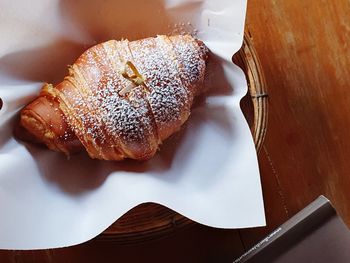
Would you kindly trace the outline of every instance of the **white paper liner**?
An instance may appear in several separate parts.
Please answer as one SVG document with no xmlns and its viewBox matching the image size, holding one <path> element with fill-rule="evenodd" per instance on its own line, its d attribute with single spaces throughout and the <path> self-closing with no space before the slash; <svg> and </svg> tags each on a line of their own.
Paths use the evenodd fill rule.
<svg viewBox="0 0 350 263">
<path fill-rule="evenodd" d="M 5 103 L 0 115 L 0 248 L 11 249 L 32 249 L 62 247 L 80 243 L 95 237 L 131 208 L 143 202 L 155 202 L 166 206 L 199 223 L 220 228 L 241 228 L 265 225 L 263 203 L 255 147 L 247 124 L 238 103 L 248 90 L 243 72 L 231 62 L 231 57 L 240 47 L 242 42 L 246 4 L 246 0 L 226 0 L 212 1 L 208 0 L 126 1 L 84 1 L 56 0 L 16 1 L 4 0 L 1 5 L 0 20 L 0 96 Z M 131 40 L 160 34 L 185 33 L 196 33 L 205 43 L 213 53 L 208 67 L 206 85 L 210 90 L 208 97 L 193 108 L 190 118 L 181 131 L 166 141 L 157 155 L 151 161 L 139 163 L 134 161 L 110 162 L 91 160 L 84 154 L 72 156 L 68 161 L 64 155 L 30 145 L 21 144 L 14 139 L 12 133 L 18 111 L 36 95 L 44 80 L 56 83 L 63 78 L 67 71 L 67 64 L 71 64 L 87 48 L 96 43 L 111 39 L 127 38 Z"/>
</svg>

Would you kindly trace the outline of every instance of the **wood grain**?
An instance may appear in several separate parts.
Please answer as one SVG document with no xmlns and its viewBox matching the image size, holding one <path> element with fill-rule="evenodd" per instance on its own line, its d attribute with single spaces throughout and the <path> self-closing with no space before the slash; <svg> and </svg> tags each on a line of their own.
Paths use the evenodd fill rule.
<svg viewBox="0 0 350 263">
<path fill-rule="evenodd" d="M 268 226 L 258 231 L 249 230 L 241 233 L 247 247 L 255 242 L 267 232 L 301 209 L 322 193 L 331 200 L 346 223 L 350 226 L 350 142 L 349 138 L 350 120 L 350 97 L 348 93 L 350 85 L 350 1 L 346 0 L 329 1 L 323 0 L 248 0 L 248 8 L 247 27 L 251 34 L 266 77 L 269 95 L 269 119 L 268 132 L 260 162 L 267 215 Z M 279 197 L 280 202 L 272 202 L 270 196 Z M 285 215 L 281 215 L 281 206 L 285 211 Z"/>
<path fill-rule="evenodd" d="M 229 230 L 220 230 L 193 224 L 191 227 L 177 231 L 160 239 L 131 245 L 122 245 L 109 240 L 105 240 L 95 239 L 80 245 L 67 248 L 31 251 L 0 251 L 0 262 L 8 263 L 59 263 L 63 262 L 68 263 L 77 263 L 82 262 L 86 263 L 103 262 L 126 262 L 130 263 L 143 262 L 166 262 L 170 263 L 185 262 L 199 262 L 203 263 L 220 262 L 227 263 L 232 262 L 232 259 L 237 257 L 244 252 L 240 238 L 237 232 Z"/>
</svg>

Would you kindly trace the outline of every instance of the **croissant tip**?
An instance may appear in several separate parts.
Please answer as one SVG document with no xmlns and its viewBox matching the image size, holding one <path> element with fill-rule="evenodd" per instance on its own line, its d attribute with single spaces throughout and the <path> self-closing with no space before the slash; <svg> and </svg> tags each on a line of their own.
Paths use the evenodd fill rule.
<svg viewBox="0 0 350 263">
<path fill-rule="evenodd" d="M 207 59 L 209 55 L 209 51 L 208 47 L 204 44 L 204 42 L 198 39 L 195 39 L 195 40 L 199 47 L 204 59 L 207 60 Z"/>
</svg>

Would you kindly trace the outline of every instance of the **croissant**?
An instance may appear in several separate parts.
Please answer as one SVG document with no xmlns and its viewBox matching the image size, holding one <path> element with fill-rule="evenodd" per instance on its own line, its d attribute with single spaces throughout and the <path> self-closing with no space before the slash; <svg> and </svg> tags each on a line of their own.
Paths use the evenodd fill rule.
<svg viewBox="0 0 350 263">
<path fill-rule="evenodd" d="M 208 50 L 202 42 L 188 35 L 164 36 L 165 35 L 134 41 L 123 40 L 119 41 L 111 40 L 94 46 L 83 53 L 69 69 L 69 73 L 59 85 L 45 84 L 37 98 L 23 109 L 20 114 L 20 125 L 22 132 L 22 138 L 28 138 L 47 145 L 51 150 L 62 152 L 68 155 L 85 149 L 91 158 L 107 160 L 121 160 L 127 158 L 142 160 L 150 159 L 156 152 L 163 141 L 179 129 L 189 116 L 194 97 L 198 95 L 202 89 Z"/>
</svg>

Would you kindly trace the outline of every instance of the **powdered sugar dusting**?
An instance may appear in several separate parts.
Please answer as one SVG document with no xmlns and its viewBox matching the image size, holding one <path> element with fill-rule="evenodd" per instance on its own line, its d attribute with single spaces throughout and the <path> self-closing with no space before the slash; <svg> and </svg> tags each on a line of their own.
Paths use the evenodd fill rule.
<svg viewBox="0 0 350 263">
<path fill-rule="evenodd" d="M 68 120 L 80 139 L 85 139 L 84 146 L 93 144 L 96 151 L 88 153 L 94 158 L 107 159 L 120 159 L 127 156 L 133 157 L 145 154 L 154 153 L 159 142 L 172 133 L 187 119 L 194 94 L 188 89 L 195 82 L 194 73 L 201 74 L 201 69 L 195 71 L 192 66 L 200 64 L 192 59 L 203 59 L 196 55 L 187 54 L 190 52 L 198 52 L 193 48 L 185 49 L 185 42 L 180 41 L 183 46 L 179 47 L 179 51 L 175 52 L 173 46 L 168 37 L 160 36 L 156 38 L 150 38 L 139 41 L 130 42 L 126 40 L 118 41 L 109 41 L 91 48 L 80 57 L 72 68 L 71 76 L 79 91 L 67 93 L 70 103 L 69 107 L 78 121 Z M 145 86 L 141 85 L 134 88 L 124 96 L 119 92 L 132 83 L 123 77 L 121 73 L 126 61 L 132 61 L 145 79 Z M 191 65 L 187 67 L 180 65 L 191 60 Z M 189 81 L 184 81 L 187 76 L 191 77 Z M 177 58 L 180 53 L 185 58 Z M 186 69 L 192 71 L 186 73 Z M 162 135 L 158 139 L 158 133 Z"/>
<path fill-rule="evenodd" d="M 86 112 L 88 111 L 86 104 L 82 97 L 82 95 L 78 88 L 73 88 L 70 84 L 66 85 L 63 81 L 58 87 L 58 97 L 63 101 L 65 106 L 61 108 L 65 116 L 65 119 L 69 124 L 71 128 L 87 150 L 92 157 L 95 156 L 98 150 L 98 146 L 94 143 L 94 139 L 91 136 L 91 132 L 86 124 L 87 121 L 89 121 L 90 117 Z"/>
<path fill-rule="evenodd" d="M 205 63 L 206 55 L 208 51 L 204 44 L 200 46 L 197 43 L 192 37 L 188 36 L 180 37 L 170 37 L 170 39 L 173 44 L 176 53 L 182 65 L 181 70 L 181 76 L 182 80 L 186 86 L 196 86 L 195 84 L 199 81 L 204 79 Z"/>
<path fill-rule="evenodd" d="M 183 22 L 173 23 L 175 24 L 168 25 L 168 29 L 170 33 L 171 31 L 170 35 L 186 35 L 190 34 L 191 36 L 196 37 L 198 34 L 198 29 L 194 27 L 192 23 L 187 21 L 188 22 L 184 22 L 183 20 Z"/>
<path fill-rule="evenodd" d="M 170 42 L 166 42 L 161 35 L 156 38 L 150 38 L 137 42 L 130 42 L 130 48 L 135 64 L 145 78 L 146 85 L 151 89 L 148 98 L 159 132 L 162 137 L 166 137 L 173 132 L 173 128 L 181 125 L 183 121 L 188 116 L 183 116 L 189 113 L 189 107 L 192 101 L 192 95 L 182 83 L 179 74 L 179 68 Z"/>
</svg>

